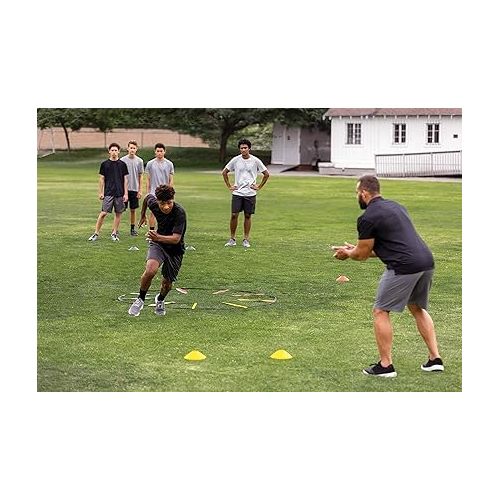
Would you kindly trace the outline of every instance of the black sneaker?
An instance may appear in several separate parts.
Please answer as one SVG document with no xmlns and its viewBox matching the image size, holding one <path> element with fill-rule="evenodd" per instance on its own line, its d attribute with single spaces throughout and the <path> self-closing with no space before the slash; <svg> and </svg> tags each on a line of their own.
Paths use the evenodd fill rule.
<svg viewBox="0 0 500 500">
<path fill-rule="evenodd" d="M 130 234 L 132 236 L 138 236 L 139 234 L 135 229 L 131 229 Z"/>
<path fill-rule="evenodd" d="M 421 369 L 424 371 L 430 372 L 435 371 L 444 371 L 444 366 L 441 358 L 436 358 L 432 360 L 429 359 L 426 363 L 421 365 Z"/>
<path fill-rule="evenodd" d="M 388 367 L 383 367 L 380 362 L 373 364 L 369 367 L 362 370 L 363 374 L 368 375 L 388 378 L 392 378 L 397 376 L 397 372 L 395 370 L 393 365 L 391 363 Z"/>
</svg>

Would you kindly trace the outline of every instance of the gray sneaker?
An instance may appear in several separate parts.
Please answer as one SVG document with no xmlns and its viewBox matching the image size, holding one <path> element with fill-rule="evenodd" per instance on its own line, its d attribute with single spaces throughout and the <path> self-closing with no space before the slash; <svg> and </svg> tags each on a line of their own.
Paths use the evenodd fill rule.
<svg viewBox="0 0 500 500">
<path fill-rule="evenodd" d="M 157 294 L 155 298 L 155 304 L 156 302 L 155 309 L 155 314 L 162 316 L 166 314 L 164 299 L 163 301 L 158 301 L 158 298 L 159 294 Z"/>
<path fill-rule="evenodd" d="M 96 241 L 98 238 L 98 234 L 96 233 L 92 234 L 88 239 L 88 241 Z"/>
<path fill-rule="evenodd" d="M 236 240 L 232 238 L 231 237 L 225 245 L 225 247 L 232 247 L 236 246 Z"/>
<path fill-rule="evenodd" d="M 139 234 L 135 229 L 131 229 L 130 234 L 132 236 L 138 236 Z"/>
<path fill-rule="evenodd" d="M 130 307 L 128 311 L 128 314 L 134 316 L 139 316 L 140 313 L 144 306 L 144 302 L 139 296 L 133 303 Z"/>
<path fill-rule="evenodd" d="M 250 244 L 248 240 L 246 239 L 244 239 L 242 243 L 243 247 L 246 248 L 250 248 L 251 245 Z"/>
<path fill-rule="evenodd" d="M 120 242 L 119 237 L 117 233 L 112 233 L 111 236 L 112 241 L 116 242 Z"/>
</svg>

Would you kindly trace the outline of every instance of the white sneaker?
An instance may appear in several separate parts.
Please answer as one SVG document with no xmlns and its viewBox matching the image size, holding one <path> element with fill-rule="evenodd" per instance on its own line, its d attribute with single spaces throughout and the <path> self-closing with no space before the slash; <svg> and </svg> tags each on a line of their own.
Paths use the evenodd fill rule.
<svg viewBox="0 0 500 500">
<path fill-rule="evenodd" d="M 242 244 L 244 248 L 250 248 L 251 245 L 250 244 L 248 240 L 246 239 L 244 239 Z"/>
<path fill-rule="evenodd" d="M 88 241 L 96 241 L 98 238 L 98 234 L 96 233 L 92 234 L 88 239 Z"/>
<path fill-rule="evenodd" d="M 232 247 L 236 246 L 236 240 L 232 238 L 231 237 L 225 245 L 225 247 Z"/>
<path fill-rule="evenodd" d="M 134 316 L 139 316 L 140 313 L 144 306 L 144 302 L 139 296 L 133 303 L 129 309 L 127 314 Z"/>
<path fill-rule="evenodd" d="M 157 294 L 155 298 L 155 314 L 162 316 L 166 314 L 164 299 L 163 301 L 159 301 L 158 298 L 159 294 Z"/>
<path fill-rule="evenodd" d="M 112 241 L 116 242 L 120 241 L 119 238 L 118 234 L 116 233 L 112 233 L 111 236 Z"/>
</svg>

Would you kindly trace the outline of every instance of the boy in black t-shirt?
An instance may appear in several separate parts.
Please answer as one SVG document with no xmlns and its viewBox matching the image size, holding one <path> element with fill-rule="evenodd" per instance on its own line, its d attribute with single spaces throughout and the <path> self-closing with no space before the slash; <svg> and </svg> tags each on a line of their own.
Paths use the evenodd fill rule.
<svg viewBox="0 0 500 500">
<path fill-rule="evenodd" d="M 174 202 L 175 189 L 164 184 L 157 187 L 155 191 L 155 196 L 149 194 L 144 198 L 141 213 L 139 228 L 146 222 L 146 211 L 148 207 L 158 222 L 158 231 L 150 229 L 147 234 L 150 241 L 145 270 L 141 278 L 139 296 L 130 307 L 128 313 L 133 316 L 138 316 L 144 306 L 146 295 L 159 268 L 162 264 L 162 280 L 160 292 L 155 298 L 155 314 L 165 316 L 165 307 L 164 300 L 176 279 L 181 267 L 185 249 L 184 242 L 184 237 L 186 230 L 186 214 L 182 206 Z"/>
<path fill-rule="evenodd" d="M 125 204 L 128 200 L 128 172 L 127 165 L 119 159 L 120 146 L 116 143 L 111 143 L 108 148 L 109 159 L 101 163 L 99 174 L 99 199 L 103 200 L 101 212 L 98 216 L 94 233 L 87 239 L 90 241 L 96 241 L 105 218 L 107 214 L 112 212 L 114 207 L 115 214 L 113 222 L 111 237 L 113 241 L 119 241 L 118 230 L 122 214 L 125 209 Z"/>
</svg>

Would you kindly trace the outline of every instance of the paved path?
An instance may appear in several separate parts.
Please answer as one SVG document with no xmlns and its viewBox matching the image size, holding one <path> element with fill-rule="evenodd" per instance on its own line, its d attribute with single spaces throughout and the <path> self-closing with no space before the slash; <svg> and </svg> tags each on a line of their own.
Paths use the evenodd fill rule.
<svg viewBox="0 0 500 500">
<path fill-rule="evenodd" d="M 344 178 L 353 179 L 358 176 L 352 175 L 348 176 L 346 175 L 323 175 L 316 171 L 309 170 L 299 171 L 286 169 L 290 167 L 284 167 L 280 165 L 267 165 L 267 167 L 271 176 L 279 175 L 280 176 L 314 177 L 337 178 Z M 388 179 L 414 181 L 452 182 L 462 182 L 462 178 L 440 177 L 415 177 L 395 178 L 385 177 L 381 179 Z M 206 171 L 206 173 L 216 173 L 220 174 L 220 171 L 215 170 L 213 171 Z"/>
</svg>

